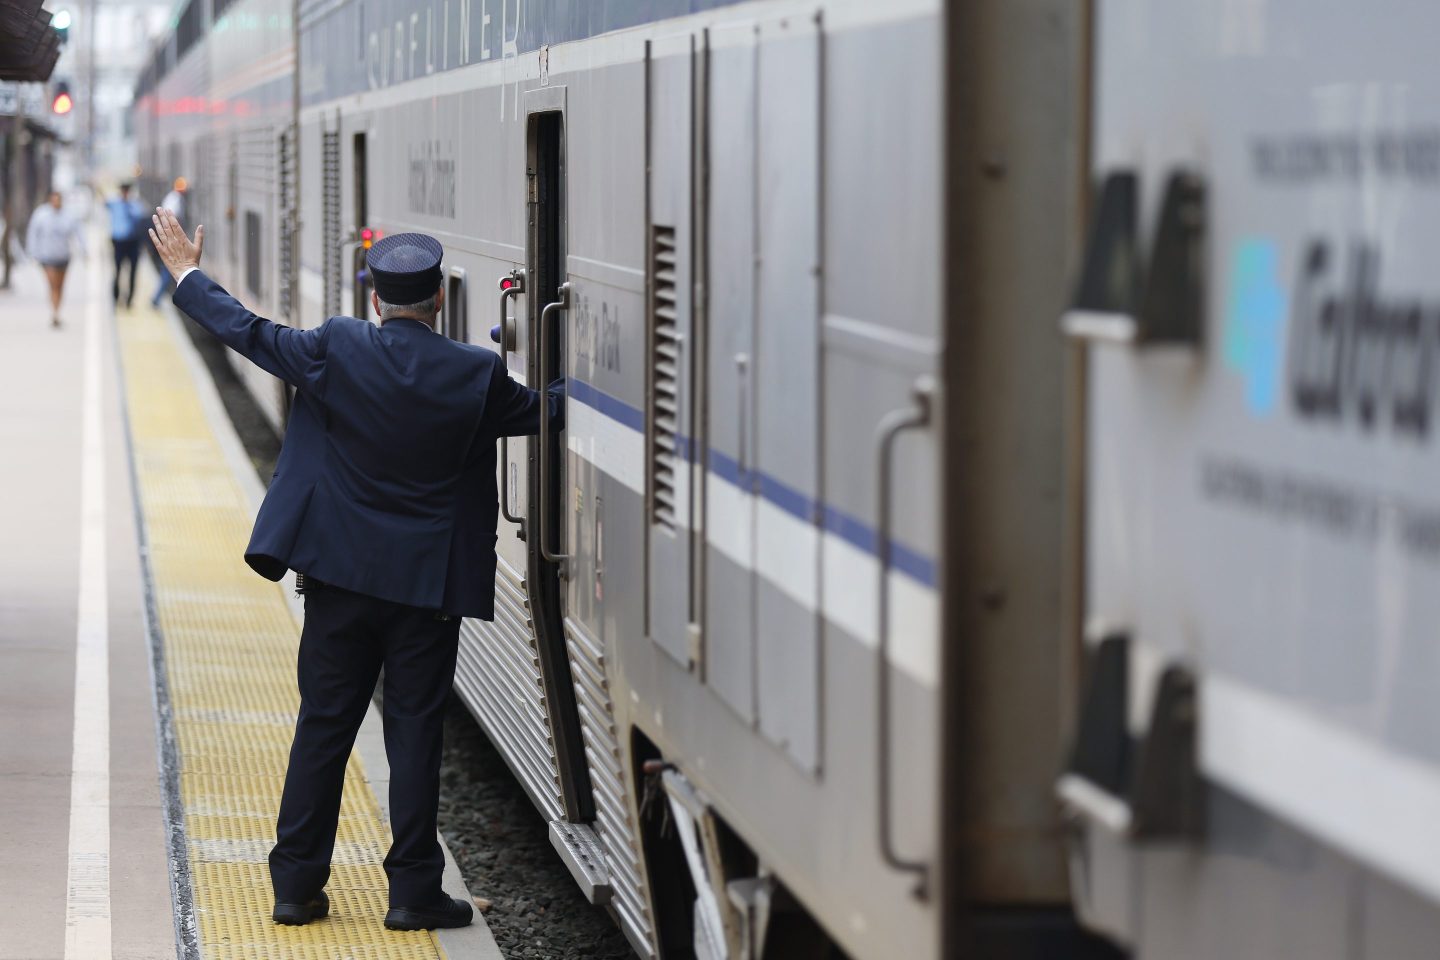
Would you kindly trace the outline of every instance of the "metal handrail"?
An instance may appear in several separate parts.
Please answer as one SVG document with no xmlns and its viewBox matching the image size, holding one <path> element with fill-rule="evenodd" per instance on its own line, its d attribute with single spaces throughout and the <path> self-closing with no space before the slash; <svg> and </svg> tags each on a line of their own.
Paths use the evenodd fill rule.
<svg viewBox="0 0 1440 960">
<path fill-rule="evenodd" d="M 508 328 L 507 301 L 524 290 L 524 269 L 513 270 L 499 281 L 501 286 L 499 299 L 500 319 L 500 345 L 502 356 L 508 351 L 512 343 L 510 332 Z M 509 507 L 508 437 L 501 435 L 500 440 L 500 510 L 505 519 L 520 526 L 522 539 L 525 521 L 523 517 L 511 514 Z M 509 286 L 504 285 L 506 280 L 511 281 Z"/>
<path fill-rule="evenodd" d="M 540 355 L 537 361 L 537 368 L 540 372 L 541 407 L 539 436 L 540 456 L 539 466 L 540 476 L 539 488 L 542 492 L 540 508 L 540 550 L 543 558 L 560 566 L 561 577 L 566 576 L 565 563 L 571 556 L 567 553 L 549 550 L 548 520 L 551 512 L 544 494 L 550 471 L 550 406 L 544 367 L 545 359 L 548 354 L 548 317 L 552 311 L 568 309 L 571 285 L 567 282 L 560 285 L 557 292 L 558 299 L 548 304 L 542 309 L 539 320 L 539 347 Z"/>
<path fill-rule="evenodd" d="M 926 862 L 910 859 L 898 853 L 892 831 L 891 791 L 892 771 L 890 753 L 890 592 L 888 575 L 892 557 L 891 472 L 894 442 L 901 432 L 930 425 L 934 385 L 929 377 L 915 382 L 912 406 L 887 414 L 877 429 L 877 502 L 876 549 L 878 565 L 877 626 L 877 737 L 878 811 L 880 847 L 883 859 L 893 869 L 917 874 L 916 896 L 922 900 L 928 897 L 930 867 Z"/>
</svg>

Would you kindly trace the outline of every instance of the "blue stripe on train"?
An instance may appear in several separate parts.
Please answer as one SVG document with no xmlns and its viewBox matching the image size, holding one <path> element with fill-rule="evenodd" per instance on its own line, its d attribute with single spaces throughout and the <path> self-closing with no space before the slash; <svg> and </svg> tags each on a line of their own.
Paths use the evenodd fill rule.
<svg viewBox="0 0 1440 960">
<path fill-rule="evenodd" d="M 875 556 L 878 552 L 878 539 L 874 530 L 858 518 L 835 507 L 824 504 L 768 474 L 751 469 L 742 470 L 735 459 L 714 448 L 710 448 L 708 468 L 719 477 L 744 492 L 759 496 L 791 515 L 807 523 L 817 524 L 862 551 Z M 567 380 L 567 389 L 571 398 L 643 435 L 645 428 L 644 412 L 600 390 L 589 383 L 572 377 Z M 933 588 L 937 585 L 936 565 L 934 560 L 898 541 L 891 540 L 891 561 L 894 567 L 924 585 Z M 693 464 L 694 460 L 691 438 L 679 437 L 681 455 Z"/>
</svg>

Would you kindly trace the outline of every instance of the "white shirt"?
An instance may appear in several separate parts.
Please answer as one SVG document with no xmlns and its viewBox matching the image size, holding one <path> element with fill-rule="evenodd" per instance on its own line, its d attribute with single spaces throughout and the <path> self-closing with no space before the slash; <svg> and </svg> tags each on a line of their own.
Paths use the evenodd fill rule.
<svg viewBox="0 0 1440 960">
<path fill-rule="evenodd" d="M 84 248 L 80 225 L 77 221 L 62 210 L 57 210 L 47 203 L 32 212 L 26 235 L 26 250 L 32 258 L 45 265 L 65 263 L 71 259 L 71 241 L 84 254 Z"/>
</svg>

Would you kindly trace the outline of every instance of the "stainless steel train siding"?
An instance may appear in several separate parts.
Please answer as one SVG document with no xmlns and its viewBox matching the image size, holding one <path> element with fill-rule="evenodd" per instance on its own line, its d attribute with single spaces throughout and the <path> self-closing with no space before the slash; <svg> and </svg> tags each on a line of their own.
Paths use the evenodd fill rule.
<svg viewBox="0 0 1440 960">
<path fill-rule="evenodd" d="M 1423 40 L 1440 28 L 1440 10 L 1428 5 L 1173 4 L 1115 0 L 1097 8 L 1094 134 L 1095 221 L 1141 240 L 1151 285 L 1180 295 L 1165 312 L 1137 310 L 1127 343 L 1094 315 L 1118 305 L 1083 297 L 1067 327 L 1089 343 L 1087 617 L 1098 660 L 1116 664 L 1102 690 L 1125 707 L 1126 737 L 1173 747 L 1153 777 L 1181 788 L 1161 794 L 1201 814 L 1163 818 L 1087 764 L 1073 770 L 1063 792 L 1084 827 L 1074 856 L 1084 917 L 1145 958 L 1276 956 L 1392 958 L 1433 956 L 1440 931 L 1440 763 L 1435 633 L 1437 472 L 1433 417 L 1438 281 L 1430 264 L 1440 203 L 1436 188 L 1440 81 Z M 1106 231 L 1096 231 L 1089 255 L 1097 268 L 1108 259 Z M 1166 274 L 1188 248 L 1198 268 Z M 1102 723 L 1081 732 L 1103 745 Z"/>
<path fill-rule="evenodd" d="M 768 904 L 816 925 L 851 958 L 950 957 L 976 933 L 990 949 L 1014 933 L 1050 957 L 1073 896 L 1081 921 L 1138 957 L 1429 957 L 1440 930 L 1434 648 L 1433 270 L 1428 270 L 1440 151 L 1427 40 L 1440 20 L 1421 5 L 1037 0 L 565 3 L 560 0 L 315 0 L 284 23 L 278 10 L 238 0 L 231 15 L 248 53 L 183 12 L 141 100 L 148 168 L 192 176 L 205 217 L 250 203 L 264 237 L 220 222 L 217 270 L 251 301 L 305 326 L 363 307 L 363 231 L 427 230 L 447 244 L 447 334 L 478 342 L 506 312 L 510 370 L 533 385 L 568 376 L 565 437 L 509 443 L 498 480 L 505 513 L 496 622 L 466 624 L 458 686 L 546 817 L 583 890 L 610 907 L 639 952 L 741 957 Z M 289 29 L 299 34 L 290 115 L 280 94 Z M 299 179 L 290 190 L 278 138 L 293 135 Z M 279 412 L 283 397 L 258 378 L 252 385 Z M 659 836 L 657 806 L 683 829 Z M 205 186 L 235 182 L 236 204 Z M 297 204 L 298 237 L 279 214 Z M 525 285 L 502 300 L 501 276 Z"/>
<path fill-rule="evenodd" d="M 937 956 L 934 910 L 911 895 L 912 878 L 886 868 L 870 835 L 876 818 L 875 687 L 875 424 L 910 401 L 916 379 L 934 376 L 938 344 L 938 8 L 768 3 L 549 47 L 542 55 L 496 60 L 411 81 L 408 45 L 382 88 L 327 100 L 328 57 L 307 68 L 301 124 L 303 223 L 301 295 L 308 323 L 325 315 L 335 248 L 348 258 L 358 177 L 365 177 L 366 227 L 427 230 L 447 245 L 447 269 L 463 271 L 470 338 L 480 342 L 499 310 L 495 281 L 517 267 L 531 271 L 517 304 L 511 369 L 537 383 L 535 322 L 561 280 L 571 287 L 561 335 L 571 396 L 561 514 L 547 546 L 569 552 L 562 589 L 564 695 L 572 698 L 583 750 L 580 779 L 566 783 L 564 716 L 544 682 L 546 636 L 535 636 L 531 546 L 540 535 L 531 444 L 509 444 L 509 511 L 529 518 L 525 541 L 501 530 L 503 604 L 493 624 L 466 624 L 460 688 L 546 816 L 591 822 L 605 859 L 616 915 L 643 955 L 658 949 L 650 886 L 675 880 L 649 876 L 639 843 L 637 734 L 674 765 L 854 957 Z M 919 860 L 935 857 L 935 802 L 936 472 L 932 439 L 917 430 L 896 447 L 894 512 L 892 753 L 896 845 Z M 541 290 L 530 211 L 545 147 L 542 116 L 560 125 L 561 271 Z M 893 66 L 884 88 L 860 80 L 878 48 Z M 912 281 L 883 293 L 867 277 L 904 271 Z M 326 24 L 319 13 L 301 25 L 307 51 Z M 905 111 L 888 110 L 890 86 L 911 91 Z M 885 238 L 903 235 L 915 246 L 900 250 Z M 351 306 L 347 281 L 337 307 Z"/>
<path fill-rule="evenodd" d="M 1022 335 L 1059 312 L 1070 234 L 1063 229 L 983 246 L 989 256 L 1033 257 L 1024 294 L 975 313 L 965 331 L 1009 362 L 1004 404 L 1014 441 L 1038 468 L 1017 482 L 1009 451 L 974 454 L 986 397 L 942 364 L 957 329 L 948 294 L 958 202 L 974 200 L 977 226 L 1050 219 L 1079 181 L 1074 140 L 1053 151 L 1045 123 L 1069 123 L 1063 84 L 1073 76 L 1076 20 L 1047 0 L 1008 5 L 974 37 L 1019 36 L 1038 18 L 1047 31 L 1003 60 L 966 59 L 1011 98 L 1009 139 L 1034 146 L 1007 161 L 1004 201 L 968 197 L 946 184 L 953 129 L 942 105 L 957 28 L 938 0 L 613 3 L 582 10 L 549 1 L 326 2 L 298 5 L 298 112 L 282 124 L 281 77 L 238 63 L 212 70 L 214 33 L 158 80 L 149 141 L 211 157 L 230 150 L 260 176 L 261 270 L 221 273 L 246 298 L 301 326 L 364 310 L 363 235 L 423 229 L 446 244 L 447 334 L 479 343 L 502 321 L 510 372 L 535 386 L 565 374 L 570 392 L 563 447 L 539 439 L 510 441 L 497 478 L 503 509 L 495 622 L 464 624 L 457 688 L 530 794 L 585 891 L 609 906 L 639 953 L 743 957 L 773 908 L 778 926 L 801 919 L 857 960 L 948 956 L 962 846 L 978 850 L 967 892 L 988 902 L 1063 909 L 1068 898 L 1051 796 L 1063 698 L 1053 600 L 1059 589 L 1059 339 L 1037 346 Z M 988 511 L 1023 517 L 1031 526 L 994 592 L 1035 613 L 968 624 L 997 686 L 951 690 L 1020 749 L 966 753 L 962 763 L 985 784 L 970 810 L 942 809 L 940 774 L 953 766 L 957 741 L 942 732 L 942 619 L 962 623 L 941 589 L 996 539 L 957 540 L 951 518 Z M 172 109 L 190 89 L 256 90 L 265 117 L 222 122 Z M 941 494 L 962 448 L 974 499 Z M 675 943 L 676 896 L 693 882 L 699 895 L 680 909 L 695 942 Z M 261 377 L 251 387 L 278 412 L 284 397 Z M 970 359 L 979 385 L 996 370 L 979 350 Z M 268 135 L 278 164 L 265 174 L 258 144 Z M 994 169 L 970 143 L 964 171 Z M 657 806 L 685 826 L 660 837 Z M 218 269 L 252 256 L 222 244 Z M 277 158 L 298 152 L 294 190 Z M 501 277 L 522 280 L 523 293 L 501 297 Z M 206 197 L 207 217 L 231 209 Z M 272 49 L 288 49 L 277 21 Z"/>
<path fill-rule="evenodd" d="M 142 199 L 158 205 L 177 176 L 188 181 L 186 225 L 206 224 L 205 268 L 260 314 L 285 321 L 294 315 L 289 278 L 293 276 L 293 239 L 286 228 L 297 190 L 292 128 L 294 51 L 291 6 L 286 0 L 233 0 L 209 4 L 202 0 L 191 0 L 178 15 L 178 22 L 196 24 L 189 30 L 179 29 L 156 49 L 137 96 L 135 122 L 140 161 Z M 286 401 L 279 381 L 232 354 L 236 370 L 275 429 L 282 429 Z"/>
</svg>

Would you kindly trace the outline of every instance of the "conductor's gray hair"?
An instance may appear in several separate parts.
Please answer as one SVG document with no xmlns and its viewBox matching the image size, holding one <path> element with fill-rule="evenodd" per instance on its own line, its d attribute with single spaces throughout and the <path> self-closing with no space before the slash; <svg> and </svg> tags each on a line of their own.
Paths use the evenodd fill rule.
<svg viewBox="0 0 1440 960">
<path fill-rule="evenodd" d="M 433 319 L 437 311 L 438 294 L 418 303 L 404 305 L 392 304 L 380 299 L 379 304 L 380 318 L 384 320 L 403 317 L 417 319 L 429 322 Z"/>
</svg>

